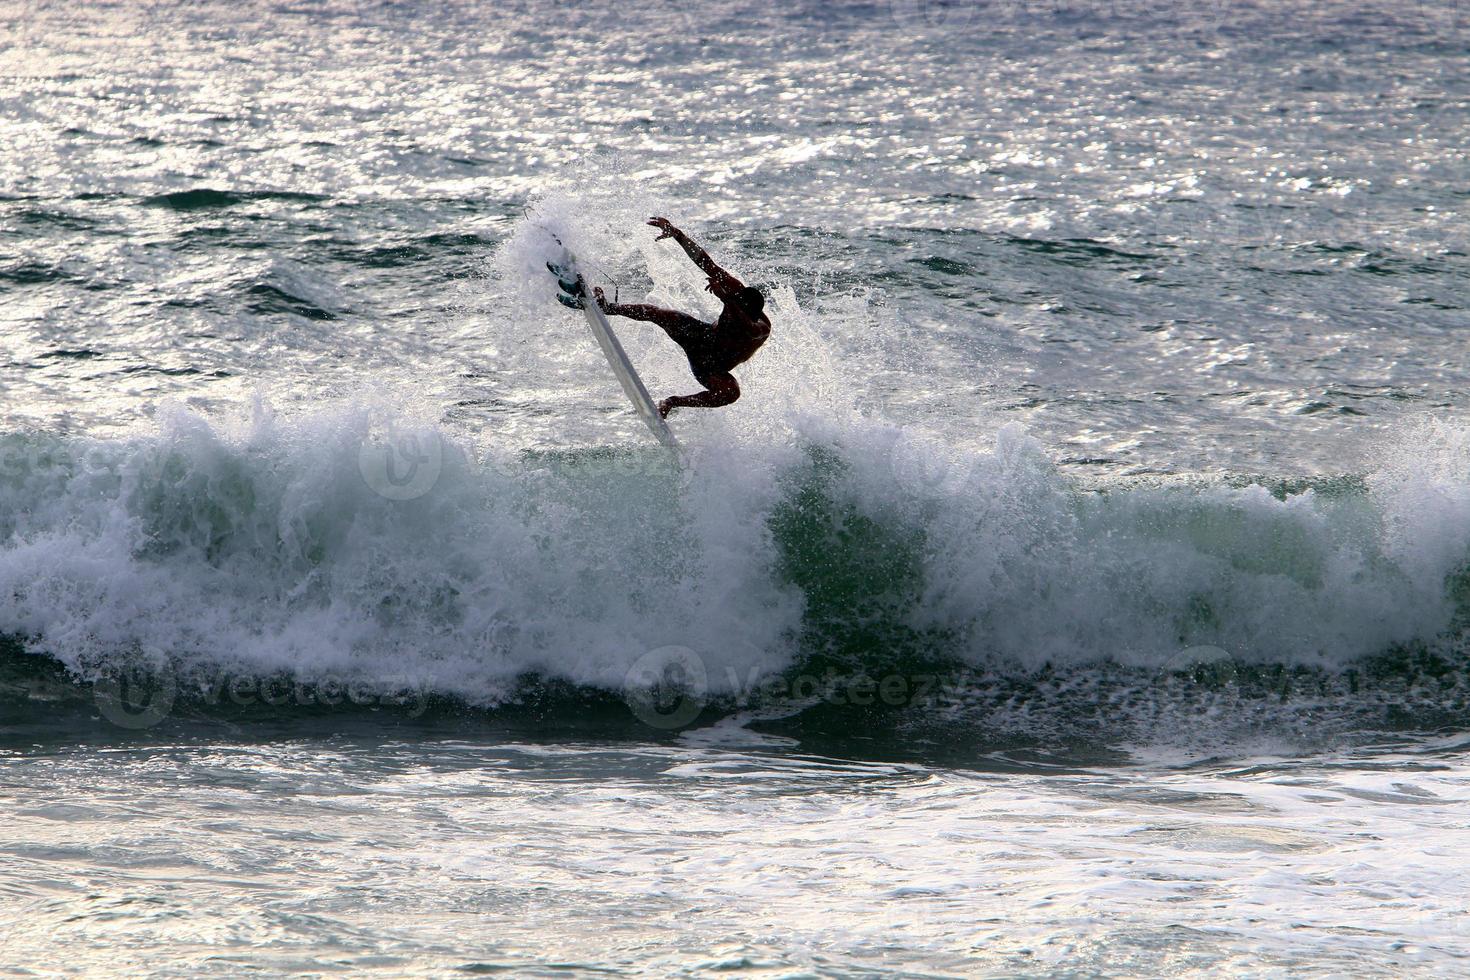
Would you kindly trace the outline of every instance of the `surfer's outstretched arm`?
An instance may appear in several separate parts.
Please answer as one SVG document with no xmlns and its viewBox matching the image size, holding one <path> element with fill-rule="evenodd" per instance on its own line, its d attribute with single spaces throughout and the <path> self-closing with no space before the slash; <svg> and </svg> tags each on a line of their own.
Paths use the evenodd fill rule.
<svg viewBox="0 0 1470 980">
<path fill-rule="evenodd" d="M 681 246 L 689 257 L 709 278 L 707 289 L 723 301 L 727 299 L 743 288 L 744 284 L 717 264 L 704 249 L 692 240 L 686 233 L 672 225 L 668 219 L 663 217 L 654 217 L 649 220 L 648 224 L 662 231 L 656 241 L 670 236 Z"/>
<path fill-rule="evenodd" d="M 740 397 L 740 388 L 735 378 L 728 373 L 709 375 L 701 380 L 706 384 L 707 390 L 694 395 L 674 396 L 663 399 L 659 404 L 660 415 L 665 418 L 676 408 L 717 408 L 731 404 Z"/>
</svg>

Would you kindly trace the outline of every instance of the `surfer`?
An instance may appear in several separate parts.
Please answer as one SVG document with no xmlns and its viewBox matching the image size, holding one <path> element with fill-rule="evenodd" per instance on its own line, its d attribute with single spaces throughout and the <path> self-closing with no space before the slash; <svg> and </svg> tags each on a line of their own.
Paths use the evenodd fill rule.
<svg viewBox="0 0 1470 980">
<path fill-rule="evenodd" d="M 700 393 L 667 397 L 658 404 L 659 413 L 665 418 L 676 408 L 716 408 L 728 405 L 740 398 L 740 388 L 730 370 L 749 359 L 766 342 L 772 326 L 764 313 L 764 297 L 758 289 L 748 286 L 715 263 L 708 253 L 665 217 L 654 217 L 647 223 L 661 231 L 656 240 L 673 238 L 709 279 L 705 288 L 722 302 L 724 308 L 714 323 L 708 323 L 686 313 L 646 304 L 622 304 L 608 301 L 600 288 L 593 291 L 604 313 L 655 323 L 685 352 L 695 379 L 706 389 Z"/>
</svg>

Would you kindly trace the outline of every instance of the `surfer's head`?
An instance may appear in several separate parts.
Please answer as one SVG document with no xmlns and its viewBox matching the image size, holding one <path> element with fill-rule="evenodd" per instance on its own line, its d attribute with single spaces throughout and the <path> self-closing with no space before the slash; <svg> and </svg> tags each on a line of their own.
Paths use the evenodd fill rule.
<svg viewBox="0 0 1470 980">
<path fill-rule="evenodd" d="M 757 287 L 746 286 L 736 292 L 732 298 L 735 303 L 751 316 L 763 314 L 764 304 L 764 296 Z"/>
</svg>

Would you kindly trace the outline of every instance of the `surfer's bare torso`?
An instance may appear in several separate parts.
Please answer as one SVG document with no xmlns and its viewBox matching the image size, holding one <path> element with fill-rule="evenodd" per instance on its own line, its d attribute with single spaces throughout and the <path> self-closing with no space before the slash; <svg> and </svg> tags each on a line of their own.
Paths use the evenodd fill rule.
<svg viewBox="0 0 1470 980">
<path fill-rule="evenodd" d="M 652 322 L 661 327 L 685 352 L 695 378 L 706 390 L 696 394 L 668 397 L 659 402 L 659 412 L 665 417 L 677 407 L 715 408 L 731 404 L 740 397 L 740 388 L 730 371 L 753 355 L 768 339 L 772 325 L 764 312 L 764 299 L 760 291 L 746 285 L 715 263 L 705 250 L 665 218 L 655 217 L 648 223 L 662 231 L 657 240 L 673 238 L 709 278 L 706 288 L 722 302 L 723 310 L 713 324 L 682 312 L 644 304 L 621 304 L 606 300 L 601 290 L 595 290 L 597 301 L 604 313 Z"/>
</svg>

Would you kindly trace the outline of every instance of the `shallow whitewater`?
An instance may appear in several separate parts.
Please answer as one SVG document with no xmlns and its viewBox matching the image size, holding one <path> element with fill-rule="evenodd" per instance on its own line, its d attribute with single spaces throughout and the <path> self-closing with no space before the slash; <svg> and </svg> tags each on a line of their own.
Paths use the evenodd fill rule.
<svg viewBox="0 0 1470 980">
<path fill-rule="evenodd" d="M 1352 976 L 1455 975 L 1467 964 L 1467 923 L 1461 898 L 1470 886 L 1460 848 L 1470 775 L 1456 744 L 1386 747 L 1366 757 L 1262 758 L 1189 769 L 994 765 L 965 771 L 812 756 L 727 738 L 652 747 L 552 741 L 425 729 L 385 742 L 364 731 L 302 741 L 300 728 L 278 741 L 65 748 L 5 758 L 7 827 L 0 837 L 10 867 L 1 922 L 10 961 L 35 961 L 64 943 L 66 970 L 191 975 L 371 970 L 409 976 L 502 972 L 545 977 L 609 972 L 642 976 L 969 976 L 1276 972 Z"/>
</svg>

